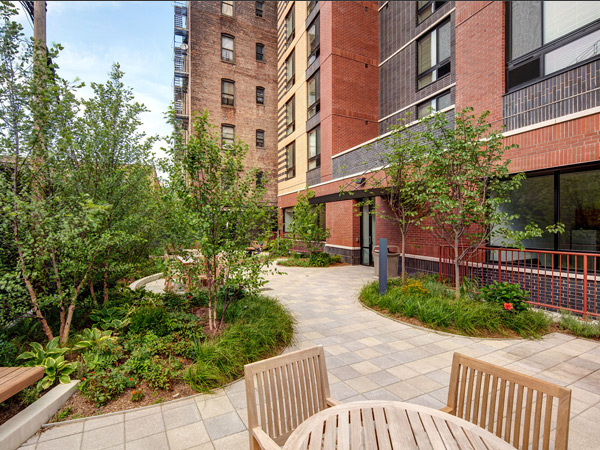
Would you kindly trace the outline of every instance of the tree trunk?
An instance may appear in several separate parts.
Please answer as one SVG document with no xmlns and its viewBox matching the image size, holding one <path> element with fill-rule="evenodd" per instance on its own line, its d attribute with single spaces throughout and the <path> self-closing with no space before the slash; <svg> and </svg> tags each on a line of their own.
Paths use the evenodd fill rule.
<svg viewBox="0 0 600 450">
<path fill-rule="evenodd" d="M 96 309 L 100 308 L 99 307 L 97 300 L 96 294 L 95 294 L 93 282 L 90 281 L 89 285 L 91 297 L 92 297 L 93 304 Z"/>
<path fill-rule="evenodd" d="M 73 302 L 68 308 L 66 320 L 63 329 L 63 331 L 60 337 L 60 343 L 61 345 L 65 345 L 68 340 L 73 314 L 76 306 Z"/>
<path fill-rule="evenodd" d="M 103 301 L 105 305 L 108 303 L 109 299 L 108 280 L 108 263 L 106 263 L 105 266 L 104 276 L 103 285 L 104 297 L 104 301 Z"/>
<path fill-rule="evenodd" d="M 454 256 L 455 256 L 454 260 L 455 270 L 455 296 L 457 300 L 460 298 L 460 275 L 459 252 L 459 244 L 458 239 L 455 239 L 454 252 Z"/>
</svg>

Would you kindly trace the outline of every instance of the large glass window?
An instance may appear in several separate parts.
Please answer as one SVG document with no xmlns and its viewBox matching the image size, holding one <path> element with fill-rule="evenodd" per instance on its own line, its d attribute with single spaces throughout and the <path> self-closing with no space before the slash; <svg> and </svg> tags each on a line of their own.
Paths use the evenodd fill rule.
<svg viewBox="0 0 600 450">
<path fill-rule="evenodd" d="M 232 1 L 222 1 L 221 4 L 221 13 L 225 15 L 232 16 L 234 15 L 234 2 Z"/>
<path fill-rule="evenodd" d="M 418 114 L 417 115 L 419 119 L 427 116 L 433 112 L 442 110 L 452 105 L 451 95 L 451 91 L 447 91 L 441 94 L 418 105 L 417 110 Z"/>
<path fill-rule="evenodd" d="M 293 96 L 285 105 L 286 129 L 286 135 L 291 134 L 295 129 L 295 99 Z"/>
<path fill-rule="evenodd" d="M 285 232 L 289 232 L 291 231 L 291 227 L 293 220 L 293 208 L 285 208 L 283 211 L 283 231 Z"/>
<path fill-rule="evenodd" d="M 546 233 L 541 237 L 523 241 L 524 248 L 550 250 L 600 252 L 600 170 L 585 171 L 565 173 L 555 173 L 539 176 L 531 176 L 523 181 L 520 188 L 511 194 L 510 202 L 503 205 L 503 210 L 510 214 L 518 214 L 519 218 L 512 221 L 509 227 L 515 230 L 523 230 L 528 223 L 536 223 L 541 229 L 560 221 L 565 227 L 565 231 L 557 235 Z M 503 246 L 502 238 L 492 240 L 492 245 Z"/>
<path fill-rule="evenodd" d="M 316 168 L 320 167 L 320 125 L 308 132 L 308 170 L 312 170 Z"/>
<path fill-rule="evenodd" d="M 286 46 L 288 46 L 295 37 L 295 15 L 294 6 L 292 6 L 285 19 Z"/>
<path fill-rule="evenodd" d="M 313 22 L 312 22 L 307 31 L 308 53 L 308 63 L 310 66 L 319 55 L 320 40 L 319 21 L 319 16 L 317 16 Z"/>
<path fill-rule="evenodd" d="M 446 1 L 429 1 L 427 0 L 423 1 L 419 0 L 421 1 L 417 1 L 417 23 L 419 24 L 432 15 L 434 11 L 438 10 Z"/>
<path fill-rule="evenodd" d="M 233 81 L 224 79 L 222 81 L 222 88 L 221 101 L 222 105 L 234 106 L 235 84 Z"/>
<path fill-rule="evenodd" d="M 450 22 L 447 21 L 419 40 L 417 44 L 418 60 L 418 89 L 422 88 L 447 75 L 450 73 L 451 65 L 450 59 L 451 53 L 451 31 Z"/>
<path fill-rule="evenodd" d="M 222 49 L 221 56 L 222 60 L 230 62 L 233 62 L 235 58 L 234 45 L 234 37 L 227 35 L 222 35 L 221 44 Z"/>
<path fill-rule="evenodd" d="M 508 81 L 506 86 L 510 89 L 584 62 L 600 55 L 600 1 L 513 1 L 508 3 L 510 10 L 509 40 L 507 40 L 509 46 Z"/>
<path fill-rule="evenodd" d="M 295 141 L 286 146 L 285 150 L 286 164 L 286 179 L 290 179 L 295 177 Z"/>
<path fill-rule="evenodd" d="M 311 14 L 315 7 L 318 2 L 316 1 L 309 1 L 307 7 L 307 16 Z"/>
<path fill-rule="evenodd" d="M 255 4 L 255 15 L 258 17 L 263 18 L 264 16 L 264 1 L 256 1 Z"/>
<path fill-rule="evenodd" d="M 222 138 L 222 146 L 231 145 L 234 143 L 235 131 L 235 127 L 232 125 L 226 124 L 222 124 L 221 130 Z"/>
<path fill-rule="evenodd" d="M 293 51 L 288 57 L 285 62 L 286 78 L 286 89 L 290 88 L 294 85 L 295 81 L 295 52 Z"/>
<path fill-rule="evenodd" d="M 308 107 L 308 118 L 310 119 L 319 112 L 320 108 L 320 79 L 319 70 L 307 81 Z"/>
</svg>

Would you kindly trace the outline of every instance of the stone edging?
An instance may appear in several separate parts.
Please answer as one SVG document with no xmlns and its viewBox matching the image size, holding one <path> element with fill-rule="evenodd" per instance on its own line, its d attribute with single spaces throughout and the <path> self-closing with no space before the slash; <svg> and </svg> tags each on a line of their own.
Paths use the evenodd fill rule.
<svg viewBox="0 0 600 450">
<path fill-rule="evenodd" d="M 153 281 L 155 281 L 163 277 L 163 273 L 161 272 L 162 273 L 157 273 L 140 279 L 135 281 L 129 285 L 130 290 L 135 290 L 140 288 Z"/>
<path fill-rule="evenodd" d="M 0 426 L 0 448 L 4 450 L 13 450 L 18 448 L 40 429 L 62 406 L 73 393 L 80 380 L 74 380 L 67 384 L 59 384 L 35 402 Z"/>
</svg>

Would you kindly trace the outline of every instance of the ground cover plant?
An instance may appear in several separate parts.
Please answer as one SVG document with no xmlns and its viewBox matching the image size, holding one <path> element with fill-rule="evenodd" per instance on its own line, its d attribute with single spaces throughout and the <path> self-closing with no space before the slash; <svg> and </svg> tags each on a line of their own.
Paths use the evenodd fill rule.
<svg viewBox="0 0 600 450">
<path fill-rule="evenodd" d="M 277 264 L 282 266 L 293 267 L 328 267 L 334 265 L 338 265 L 343 264 L 340 255 L 333 255 L 323 252 L 319 252 L 310 254 L 298 252 L 292 252 L 289 258 L 278 260 Z"/>
<path fill-rule="evenodd" d="M 495 297 L 492 292 L 517 291 L 517 287 L 507 288 L 503 286 L 490 288 L 483 297 L 479 292 L 462 293 L 457 299 L 453 289 L 440 283 L 432 277 L 410 277 L 404 282 L 400 279 L 391 279 L 388 283 L 388 291 L 380 297 L 377 281 L 367 284 L 360 293 L 360 299 L 365 305 L 397 318 L 431 328 L 471 336 L 494 337 L 503 337 L 518 336 L 530 338 L 538 337 L 548 332 L 552 320 L 543 312 L 529 309 L 525 303 L 516 306 L 518 297 L 513 296 L 511 303 L 501 296 Z"/>
</svg>

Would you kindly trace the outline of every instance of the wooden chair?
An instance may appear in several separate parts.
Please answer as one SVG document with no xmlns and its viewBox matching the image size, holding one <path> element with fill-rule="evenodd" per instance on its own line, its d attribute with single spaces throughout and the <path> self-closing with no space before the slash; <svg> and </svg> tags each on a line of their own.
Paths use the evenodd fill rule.
<svg viewBox="0 0 600 450">
<path fill-rule="evenodd" d="M 323 346 L 317 346 L 246 365 L 244 366 L 248 414 L 248 426 L 250 437 L 250 449 L 280 449 L 294 429 L 309 417 L 326 408 L 340 404 L 330 397 L 330 393 Z"/>
<path fill-rule="evenodd" d="M 471 422 L 493 433 L 518 449 L 550 449 L 551 431 L 555 425 L 554 446 L 555 450 L 566 450 L 568 445 L 571 393 L 570 389 L 463 355 L 455 352 L 452 365 L 447 407 L 442 410 Z"/>
</svg>

